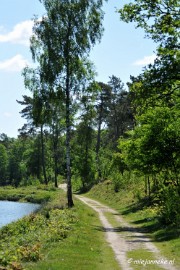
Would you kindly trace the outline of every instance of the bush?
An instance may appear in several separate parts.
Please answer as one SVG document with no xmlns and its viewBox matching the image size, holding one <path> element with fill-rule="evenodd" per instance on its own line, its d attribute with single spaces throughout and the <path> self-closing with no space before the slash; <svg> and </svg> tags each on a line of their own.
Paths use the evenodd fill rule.
<svg viewBox="0 0 180 270">
<path fill-rule="evenodd" d="M 22 262 L 35 262 L 42 259 L 41 251 L 45 247 L 51 243 L 60 241 L 67 237 L 69 233 L 72 229 L 72 225 L 77 222 L 76 214 L 68 209 L 61 210 L 58 208 L 62 207 L 62 202 L 65 198 L 62 197 L 60 191 L 58 193 L 54 193 L 55 198 L 42 207 L 41 211 L 29 215 L 13 223 L 9 224 L 5 226 L 0 229 L 0 269 L 15 270 L 19 270 L 23 269 L 21 265 Z M 56 203 L 59 201 L 59 204 Z M 44 196 L 46 195 L 44 192 Z"/>
<path fill-rule="evenodd" d="M 126 171 L 122 174 L 119 170 L 115 168 L 116 169 L 113 169 L 111 173 L 110 178 L 112 181 L 115 193 L 116 192 L 117 192 L 121 189 L 127 188 L 129 184 L 133 182 L 134 180 L 134 179 L 130 174 L 128 171 Z"/>
<path fill-rule="evenodd" d="M 166 187 L 164 187 L 162 188 L 160 194 L 160 200 L 161 204 L 160 211 L 160 219 L 161 223 L 168 225 L 171 224 L 177 226 L 179 226 L 180 222 L 180 207 L 179 209 L 180 203 L 180 191 L 178 187 L 176 186 L 170 185 Z"/>
</svg>

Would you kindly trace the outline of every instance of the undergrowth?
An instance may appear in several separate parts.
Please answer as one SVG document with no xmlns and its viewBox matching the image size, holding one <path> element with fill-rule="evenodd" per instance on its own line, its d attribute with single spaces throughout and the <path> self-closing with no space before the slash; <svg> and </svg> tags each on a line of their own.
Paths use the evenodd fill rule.
<svg viewBox="0 0 180 270">
<path fill-rule="evenodd" d="M 69 232 L 72 228 L 72 224 L 77 221 L 74 213 L 65 208 L 65 199 L 63 193 L 60 191 L 50 191 L 43 188 L 26 188 L 14 189 L 10 188 L 2 189 L 0 191 L 2 197 L 3 192 L 8 194 L 4 197 L 4 199 L 17 197 L 22 200 L 30 201 L 29 198 L 32 197 L 34 202 L 42 202 L 44 203 L 39 212 L 31 214 L 17 221 L 2 227 L 0 231 L 0 269 L 15 270 L 23 269 L 22 263 L 24 262 L 37 261 L 43 258 L 41 250 L 50 243 L 60 241 L 66 238 Z M 48 204 L 47 200 L 50 200 Z"/>
<path fill-rule="evenodd" d="M 94 211 L 75 199 L 75 206 L 71 209 L 66 209 L 66 197 L 64 192 L 60 190 L 52 191 L 45 190 L 49 192 L 50 200 L 44 203 L 39 211 L 1 228 L 0 231 L 0 269 L 7 270 L 59 270 L 74 270 L 78 269 L 87 270 L 101 270 L 103 266 L 103 270 L 120 270 L 119 266 L 114 257 L 113 251 L 106 243 L 104 232 L 101 232 L 97 229 L 100 225 L 100 221 Z M 40 187 L 40 191 L 28 187 L 18 190 L 15 189 L 14 192 L 20 194 L 23 190 L 23 199 L 30 192 L 35 194 L 46 191 Z M 13 189 L 7 188 L 11 191 L 11 195 L 13 195 Z"/>
</svg>

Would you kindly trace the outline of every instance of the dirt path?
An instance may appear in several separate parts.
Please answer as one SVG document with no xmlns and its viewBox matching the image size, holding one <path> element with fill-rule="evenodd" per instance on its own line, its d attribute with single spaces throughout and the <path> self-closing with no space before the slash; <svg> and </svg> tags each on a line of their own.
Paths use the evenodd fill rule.
<svg viewBox="0 0 180 270">
<path fill-rule="evenodd" d="M 99 217 L 102 224 L 102 228 L 101 229 L 105 232 L 107 241 L 112 248 L 114 252 L 116 258 L 119 264 L 123 270 L 134 270 L 133 266 L 139 266 L 139 270 L 145 267 L 148 269 L 148 264 L 151 264 L 151 268 L 153 263 L 161 269 L 172 270 L 177 270 L 173 265 L 173 261 L 168 260 L 162 256 L 159 251 L 149 238 L 146 237 L 143 233 L 139 232 L 137 228 L 133 227 L 126 222 L 124 220 L 119 214 L 119 213 L 111 208 L 104 205 L 92 199 L 79 195 L 75 195 L 76 199 L 77 198 L 90 207 L 99 214 Z M 127 258 L 127 252 L 133 250 L 137 249 L 144 249 L 153 254 L 157 262 L 153 261 L 150 262 L 148 258 L 144 261 L 139 261 L 138 263 L 131 258 Z M 105 213 L 111 213 L 119 224 L 118 228 L 113 227 L 108 220 Z M 66 185 L 64 184 L 59 186 L 66 191 Z"/>
</svg>

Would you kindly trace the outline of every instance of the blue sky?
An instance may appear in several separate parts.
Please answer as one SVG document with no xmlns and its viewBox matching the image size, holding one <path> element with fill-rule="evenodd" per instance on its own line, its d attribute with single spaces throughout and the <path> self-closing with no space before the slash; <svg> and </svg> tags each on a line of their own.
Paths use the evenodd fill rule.
<svg viewBox="0 0 180 270">
<path fill-rule="evenodd" d="M 19 113 L 22 108 L 15 100 L 22 100 L 22 95 L 30 94 L 25 89 L 23 83 L 23 78 L 21 74 L 23 67 L 32 63 L 29 47 L 29 38 L 31 34 L 32 24 L 32 19 L 35 14 L 41 17 L 44 12 L 43 6 L 36 0 L 1 0 L 0 19 L 0 133 L 4 133 L 11 137 L 16 137 L 18 133 L 18 128 L 21 128 L 24 122 Z M 119 16 L 115 11 L 115 7 L 120 8 L 129 0 L 109 0 L 104 6 L 105 16 L 104 25 L 105 31 L 101 43 L 96 45 L 93 49 L 90 55 L 91 60 L 94 62 L 98 75 L 96 79 L 107 84 L 110 76 L 114 75 L 120 78 L 126 84 L 129 80 L 130 75 L 138 75 L 142 70 L 143 66 L 153 61 L 155 55 L 154 53 L 156 46 L 151 40 L 145 39 L 143 30 L 135 29 L 134 24 L 127 24 L 119 20 Z"/>
</svg>

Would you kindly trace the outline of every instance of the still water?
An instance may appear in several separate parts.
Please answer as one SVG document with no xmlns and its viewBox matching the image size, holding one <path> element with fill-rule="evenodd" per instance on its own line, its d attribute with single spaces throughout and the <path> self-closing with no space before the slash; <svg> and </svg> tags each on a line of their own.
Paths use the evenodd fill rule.
<svg viewBox="0 0 180 270">
<path fill-rule="evenodd" d="M 19 219 L 37 210 L 40 206 L 41 205 L 29 203 L 12 202 L 8 201 L 0 201 L 0 227 L 1 227 Z"/>
</svg>

